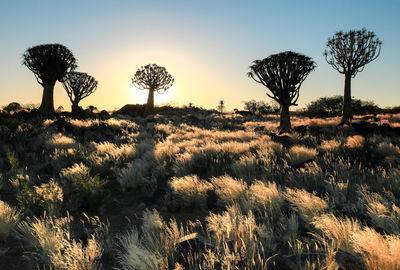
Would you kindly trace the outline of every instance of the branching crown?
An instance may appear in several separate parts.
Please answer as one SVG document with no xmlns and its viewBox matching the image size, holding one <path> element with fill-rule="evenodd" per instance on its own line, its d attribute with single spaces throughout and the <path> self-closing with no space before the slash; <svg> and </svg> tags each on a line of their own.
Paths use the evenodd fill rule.
<svg viewBox="0 0 400 270">
<path fill-rule="evenodd" d="M 155 64 L 150 64 L 141 67 L 137 70 L 133 78 L 132 77 L 132 82 L 134 86 L 142 90 L 149 90 L 156 91 L 161 94 L 165 92 L 169 88 L 173 85 L 174 80 L 172 76 L 166 71 L 166 68 L 158 66 Z"/>
</svg>

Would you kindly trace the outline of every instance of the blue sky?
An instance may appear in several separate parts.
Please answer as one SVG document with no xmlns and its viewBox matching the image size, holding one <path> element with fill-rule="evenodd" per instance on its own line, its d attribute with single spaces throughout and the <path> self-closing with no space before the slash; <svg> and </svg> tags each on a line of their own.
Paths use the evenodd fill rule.
<svg viewBox="0 0 400 270">
<path fill-rule="evenodd" d="M 371 100 L 384 107 L 400 105 L 399 77 L 400 7 L 400 0 L 374 1 L 207 1 L 54 1 L 19 1 L 3 0 L 0 4 L 0 36 L 0 105 L 15 101 L 22 103 L 37 103 L 41 101 L 42 90 L 31 72 L 22 65 L 22 55 L 27 48 L 43 43 L 62 43 L 70 49 L 78 60 L 79 70 L 93 75 L 99 82 L 99 89 L 81 103 L 85 106 L 91 104 L 103 109 L 118 108 L 128 103 L 140 103 L 145 101 L 147 94 L 133 87 L 130 80 L 137 68 L 150 62 L 165 66 L 175 79 L 174 87 L 163 96 L 155 96 L 156 102 L 170 102 L 177 105 L 192 104 L 208 108 L 215 108 L 220 100 L 224 100 L 228 109 L 243 108 L 243 102 L 252 99 L 270 101 L 265 94 L 267 89 L 248 78 L 246 74 L 252 61 L 283 51 L 292 50 L 312 57 L 318 66 L 308 77 L 300 90 L 299 103 L 300 107 L 319 97 L 343 94 L 344 77 L 327 64 L 322 56 L 327 39 L 339 30 L 360 29 L 364 27 L 374 32 L 383 43 L 381 55 L 352 81 L 352 95 L 362 99 Z M 70 108 L 69 99 L 58 82 L 55 89 L 55 105 Z"/>
</svg>

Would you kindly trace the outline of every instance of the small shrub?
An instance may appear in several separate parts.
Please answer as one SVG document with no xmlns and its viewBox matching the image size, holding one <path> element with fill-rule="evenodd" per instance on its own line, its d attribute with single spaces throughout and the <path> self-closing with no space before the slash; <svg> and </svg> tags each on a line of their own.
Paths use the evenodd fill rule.
<svg viewBox="0 0 400 270">
<path fill-rule="evenodd" d="M 44 183 L 39 186 L 36 186 L 32 188 L 28 187 L 27 183 L 24 184 L 22 188 L 17 195 L 17 199 L 20 205 L 23 207 L 25 214 L 30 215 L 42 215 L 44 211 L 50 215 L 58 215 L 59 213 L 61 204 L 63 200 L 63 192 L 61 187 L 53 179 L 48 183 Z"/>
<path fill-rule="evenodd" d="M 18 223 L 20 219 L 20 212 L 16 210 L 16 209 L 4 202 L 0 200 L 0 241 L 4 241 L 9 235 L 10 233 Z"/>
<path fill-rule="evenodd" d="M 108 194 L 108 190 L 107 192 L 106 187 L 107 181 L 100 179 L 99 175 L 92 176 L 88 173 L 86 174 L 82 174 L 74 176 L 72 181 L 78 192 L 78 204 L 82 210 L 86 209 L 93 211 L 97 210 L 103 203 L 104 199 Z"/>
<path fill-rule="evenodd" d="M 93 211 L 97 210 L 102 204 L 105 198 L 109 194 L 106 188 L 107 182 L 99 177 L 98 175 L 92 176 L 90 173 L 90 169 L 81 163 L 82 164 L 76 164 L 69 168 L 61 170 L 61 176 L 69 180 L 72 185 L 72 188 L 77 191 L 75 195 L 76 199 L 75 203 L 78 208 L 85 209 Z"/>
</svg>

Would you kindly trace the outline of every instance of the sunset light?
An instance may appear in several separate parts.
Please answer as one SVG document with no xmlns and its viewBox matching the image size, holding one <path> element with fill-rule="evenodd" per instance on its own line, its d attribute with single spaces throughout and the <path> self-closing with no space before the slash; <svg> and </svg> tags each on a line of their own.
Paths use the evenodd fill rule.
<svg viewBox="0 0 400 270">
<path fill-rule="evenodd" d="M 400 270 L 400 0 L 281 0 L 57 0 L 0 0 L 0 270 L 52 269 L 57 270 L 325 270 Z"/>
</svg>

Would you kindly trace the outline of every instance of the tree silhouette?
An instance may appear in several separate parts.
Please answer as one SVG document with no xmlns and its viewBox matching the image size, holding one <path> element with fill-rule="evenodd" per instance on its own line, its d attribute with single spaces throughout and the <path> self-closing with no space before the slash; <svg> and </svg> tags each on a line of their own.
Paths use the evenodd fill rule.
<svg viewBox="0 0 400 270">
<path fill-rule="evenodd" d="M 141 67 L 137 70 L 133 78 L 132 77 L 132 82 L 137 89 L 144 90 L 149 90 L 149 91 L 145 113 L 147 114 L 154 113 L 154 92 L 162 94 L 173 85 L 174 80 L 172 76 L 166 71 L 166 68 L 159 66 L 155 64 L 150 64 Z"/>
<path fill-rule="evenodd" d="M 39 109 L 45 113 L 54 113 L 54 86 L 57 80 L 61 82 L 67 73 L 73 70 L 77 67 L 75 58 L 70 50 L 64 46 L 59 44 L 44 44 L 29 48 L 23 55 L 23 65 L 27 66 L 34 74 L 37 82 L 43 86 L 43 92 L 42 101 Z"/>
<path fill-rule="evenodd" d="M 86 73 L 80 72 L 69 72 L 65 77 L 63 84 L 64 89 L 65 89 L 72 104 L 72 111 L 73 113 L 77 112 L 79 107 L 78 105 L 80 101 L 93 93 L 97 88 L 98 83 L 95 78 L 91 76 Z"/>
<path fill-rule="evenodd" d="M 248 72 L 248 76 L 269 89 L 272 95 L 267 93 L 267 96 L 278 102 L 280 105 L 280 132 L 285 132 L 291 130 L 289 107 L 298 105 L 296 103 L 299 97 L 299 90 L 301 85 L 311 71 L 315 69 L 316 65 L 314 61 L 310 57 L 297 53 L 291 51 L 287 51 L 272 55 L 262 60 L 255 60 L 250 67 L 250 72 Z"/>
<path fill-rule="evenodd" d="M 222 114 L 225 107 L 224 105 L 224 101 L 222 100 L 220 100 L 218 106 L 217 107 L 218 111 Z"/>
<path fill-rule="evenodd" d="M 364 28 L 358 31 L 351 30 L 345 33 L 341 31 L 335 33 L 333 37 L 328 39 L 327 45 L 327 50 L 325 50 L 324 55 L 327 62 L 329 64 L 340 73 L 344 74 L 345 80 L 343 102 L 343 106 L 342 123 L 348 123 L 349 125 L 352 119 L 351 92 L 351 78 L 355 77 L 357 73 L 363 71 L 365 65 L 369 63 L 378 57 L 380 53 L 382 43 L 373 32 L 368 31 Z"/>
</svg>

